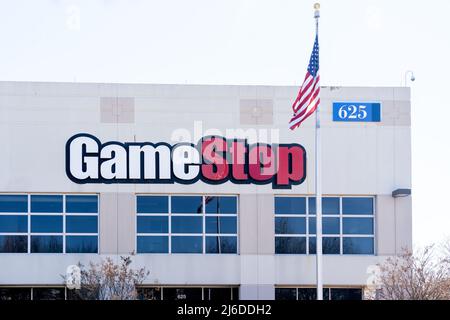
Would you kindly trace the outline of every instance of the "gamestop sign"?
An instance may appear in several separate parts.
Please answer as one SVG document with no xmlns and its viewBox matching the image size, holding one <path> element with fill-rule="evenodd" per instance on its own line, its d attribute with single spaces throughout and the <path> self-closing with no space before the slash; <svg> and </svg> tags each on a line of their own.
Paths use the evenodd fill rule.
<svg viewBox="0 0 450 320">
<path fill-rule="evenodd" d="M 173 145 L 162 142 L 123 143 L 114 141 L 102 142 L 97 138 L 89 134 L 77 134 L 68 140 L 66 146 L 66 172 L 69 179 L 78 184 L 95 183 L 114 183 L 145 184 L 160 183 L 171 184 L 175 183 L 192 184 L 200 180 L 209 184 L 221 184 L 229 181 L 235 184 L 272 184 L 273 188 L 286 188 L 303 183 L 306 176 L 306 153 L 304 148 L 297 144 L 284 144 L 272 145 L 260 143 L 249 145 L 246 140 L 228 140 L 222 137 L 214 136 L 203 137 L 196 145 L 188 143 L 180 143 Z"/>
</svg>

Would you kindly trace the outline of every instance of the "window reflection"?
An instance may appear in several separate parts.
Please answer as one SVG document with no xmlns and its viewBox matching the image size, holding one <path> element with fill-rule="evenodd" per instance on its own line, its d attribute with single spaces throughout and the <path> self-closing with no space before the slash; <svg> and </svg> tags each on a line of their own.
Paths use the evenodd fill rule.
<svg viewBox="0 0 450 320">
<path fill-rule="evenodd" d="M 205 210 L 207 214 L 213 213 L 230 214 L 237 214 L 237 197 L 231 196 L 223 196 L 219 197 L 215 196 L 206 196 L 205 199 L 206 210 Z"/>
<path fill-rule="evenodd" d="M 9 301 L 26 300 L 30 300 L 31 298 L 31 289 L 29 288 L 0 288 L 0 301 Z"/>
<path fill-rule="evenodd" d="M 5 195 L 0 195 L 0 212 L 3 213 L 24 213 L 28 212 L 28 196 L 26 195 L 13 195 L 3 194 Z"/>
<path fill-rule="evenodd" d="M 322 197 L 323 208 L 322 227 L 323 242 L 322 250 L 324 254 L 359 254 L 363 255 L 374 254 L 374 216 L 373 197 Z M 277 196 L 275 200 L 275 254 L 303 254 L 303 238 L 308 239 L 307 254 L 316 254 L 316 209 L 314 197 L 295 197 Z M 304 199 L 308 199 L 308 214 L 304 213 Z M 308 220 L 307 229 L 305 224 Z"/>
<path fill-rule="evenodd" d="M 297 293 L 295 288 L 276 288 L 275 291 L 275 300 L 297 300 Z"/>
<path fill-rule="evenodd" d="M 202 242 L 203 244 L 202 237 L 198 236 L 172 236 L 171 239 L 172 249 L 172 253 L 202 253 L 203 251 Z"/>
<path fill-rule="evenodd" d="M 206 237 L 206 253 L 219 254 L 236 254 L 237 252 L 237 237 L 219 236 L 217 236 L 213 237 L 210 236 Z"/>
<path fill-rule="evenodd" d="M 97 253 L 98 251 L 98 237 L 96 236 L 67 236 L 66 239 L 66 253 Z"/>
<path fill-rule="evenodd" d="M 25 215 L 0 215 L 0 232 L 3 233 L 26 233 L 28 229 L 28 217 Z"/>
<path fill-rule="evenodd" d="M 200 196 L 172 196 L 171 199 L 171 206 L 172 213 L 202 213 L 203 211 L 203 204 L 202 197 Z"/>
<path fill-rule="evenodd" d="M 306 214 L 306 198 L 302 197 L 276 197 L 275 200 L 275 213 L 278 214 Z"/>
<path fill-rule="evenodd" d="M 0 235 L 0 253 L 27 253 L 28 247 L 28 237 L 26 236 L 4 236 Z"/>
<path fill-rule="evenodd" d="M 137 196 L 137 213 L 168 213 L 168 196 Z"/>
<path fill-rule="evenodd" d="M 368 255 L 373 254 L 374 250 L 374 239 L 372 238 L 363 238 L 357 237 L 349 238 L 351 237 L 346 237 L 343 241 L 343 248 L 344 254 L 366 254 Z"/>
<path fill-rule="evenodd" d="M 215 217 L 206 217 L 206 233 L 221 234 L 233 234 L 237 233 L 237 218 L 235 217 L 219 216 Z"/>
<path fill-rule="evenodd" d="M 138 236 L 137 239 L 137 252 L 140 253 L 169 253 L 169 244 L 168 246 L 169 240 L 168 242 L 169 237 L 167 236 Z"/>
<path fill-rule="evenodd" d="M 275 288 L 275 300 L 317 300 L 317 288 Z M 361 288 L 323 288 L 323 300 L 362 300 L 363 297 L 362 294 L 363 293 Z"/>
<path fill-rule="evenodd" d="M 63 195 L 31 195 L 31 212 L 36 213 L 63 213 Z"/>
<path fill-rule="evenodd" d="M 65 289 L 63 288 L 33 288 L 33 300 L 65 300 Z"/>
<path fill-rule="evenodd" d="M 276 237 L 275 240 L 275 249 L 276 253 L 281 254 L 306 254 L 306 237 Z"/>
<path fill-rule="evenodd" d="M 156 196 L 138 195 L 137 200 L 137 245 L 136 249 L 137 253 L 183 253 L 196 254 L 200 253 L 215 254 L 237 254 L 238 250 L 237 232 L 238 228 L 237 209 L 237 196 Z M 165 215 L 150 208 L 149 203 L 162 203 L 166 201 L 170 204 Z"/>
<path fill-rule="evenodd" d="M 63 241 L 62 236 L 32 236 L 31 239 L 31 253 L 62 253 L 63 251 Z"/>
<path fill-rule="evenodd" d="M 138 300 L 161 300 L 161 288 L 157 287 L 155 288 L 138 288 L 137 291 L 137 296 Z"/>
<path fill-rule="evenodd" d="M 304 218 L 286 218 L 282 217 L 284 218 L 276 218 L 275 221 L 275 233 L 278 234 L 306 234 L 306 219 Z"/>
<path fill-rule="evenodd" d="M 343 198 L 343 204 L 342 202 L 343 210 L 343 214 L 362 215 L 372 215 L 373 213 L 373 198 Z"/>
</svg>

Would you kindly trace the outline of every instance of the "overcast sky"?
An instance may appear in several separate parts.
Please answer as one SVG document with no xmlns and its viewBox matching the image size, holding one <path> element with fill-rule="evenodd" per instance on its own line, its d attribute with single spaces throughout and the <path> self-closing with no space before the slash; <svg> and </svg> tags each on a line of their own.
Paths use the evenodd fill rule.
<svg viewBox="0 0 450 320">
<path fill-rule="evenodd" d="M 106 0 L 0 0 L 0 80 L 33 81 L 123 82 L 150 83 L 298 85 L 303 79 L 313 40 L 314 25 L 312 8 L 314 1 L 299 0 Z M 414 245 L 422 245 L 437 241 L 450 234 L 450 212 L 447 201 L 450 178 L 450 105 L 445 97 L 450 73 L 450 18 L 450 0 L 423 1 L 391 0 L 322 0 L 321 36 L 321 85 L 394 86 L 402 85 L 405 71 L 413 69 L 418 80 L 412 84 L 413 133 L 413 193 Z"/>
</svg>

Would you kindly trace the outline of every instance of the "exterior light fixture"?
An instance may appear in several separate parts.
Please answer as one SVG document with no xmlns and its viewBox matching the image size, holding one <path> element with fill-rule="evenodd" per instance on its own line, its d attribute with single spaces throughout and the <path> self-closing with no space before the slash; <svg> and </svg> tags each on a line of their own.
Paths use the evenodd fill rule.
<svg viewBox="0 0 450 320">
<path fill-rule="evenodd" d="M 407 197 L 411 195 L 411 189 L 397 189 L 392 192 L 392 197 L 394 198 L 398 198 Z"/>
</svg>

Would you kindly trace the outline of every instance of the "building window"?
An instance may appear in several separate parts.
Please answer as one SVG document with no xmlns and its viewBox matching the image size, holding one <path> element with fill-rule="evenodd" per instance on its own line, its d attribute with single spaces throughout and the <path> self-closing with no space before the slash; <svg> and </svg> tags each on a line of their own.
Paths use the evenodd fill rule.
<svg viewBox="0 0 450 320">
<path fill-rule="evenodd" d="M 136 248 L 138 253 L 209 254 L 237 254 L 238 242 L 237 196 L 197 196 L 169 195 L 165 196 L 153 195 L 138 195 L 136 203 L 137 221 L 137 235 Z"/>
<path fill-rule="evenodd" d="M 239 287 L 235 286 L 231 287 L 222 287 L 137 287 L 137 300 L 184 300 L 199 301 L 203 300 L 210 301 L 226 301 L 239 300 Z M 58 287 L 0 287 L 0 301 L 29 300 L 79 300 L 79 296 L 75 294 L 75 290 L 70 290 L 64 287 Z"/>
<path fill-rule="evenodd" d="M 203 300 L 208 301 L 226 301 L 239 300 L 239 287 L 141 287 L 137 289 L 138 295 L 138 300 L 163 300 L 176 301 L 180 300 L 189 301 L 199 301 Z"/>
<path fill-rule="evenodd" d="M 317 300 L 317 293 L 316 288 L 275 288 L 275 300 Z M 360 288 L 323 288 L 323 300 L 363 300 L 363 290 Z"/>
<path fill-rule="evenodd" d="M 8 287 L 0 287 L 0 301 L 5 301 L 28 300 L 66 300 L 66 288 L 64 287 Z"/>
<path fill-rule="evenodd" d="M 28 195 L 16 195 L 4 194 L 0 196 L 0 253 L 24 253 L 28 252 Z"/>
<path fill-rule="evenodd" d="M 33 300 L 65 300 L 65 288 L 61 287 L 62 288 L 33 288 L 32 290 L 32 294 Z"/>
<path fill-rule="evenodd" d="M 31 292 L 30 288 L 26 288 L 14 287 L 12 288 L 0 288 L 0 301 L 7 301 L 26 300 L 31 300 Z"/>
<path fill-rule="evenodd" d="M 20 195 L 0 194 L 0 253 L 98 253 L 98 195 L 44 195 L 40 194 Z"/>
<path fill-rule="evenodd" d="M 322 197 L 322 204 L 323 213 L 322 228 L 323 234 L 322 247 L 323 253 L 327 255 L 371 255 L 375 254 L 374 241 L 374 197 Z M 275 200 L 275 254 L 316 254 L 316 209 L 314 197 L 299 197 L 277 196 Z"/>
</svg>

